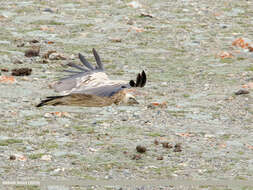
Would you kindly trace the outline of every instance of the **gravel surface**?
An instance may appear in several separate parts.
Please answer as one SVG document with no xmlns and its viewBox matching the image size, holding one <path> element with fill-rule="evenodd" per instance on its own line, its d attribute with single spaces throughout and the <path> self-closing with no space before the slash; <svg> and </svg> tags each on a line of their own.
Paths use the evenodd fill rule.
<svg viewBox="0 0 253 190">
<path fill-rule="evenodd" d="M 194 180 L 251 180 L 253 173 L 253 100 L 252 96 L 253 80 L 253 53 L 250 49 L 253 37 L 253 0 L 220 0 L 208 1 L 200 0 L 100 1 L 63 0 L 45 1 L 1 0 L 0 15 L 0 141 L 0 180 L 16 178 L 30 178 L 41 179 L 45 177 L 107 180 L 172 179 L 185 178 Z M 80 64 L 77 53 L 82 52 L 93 64 L 92 47 L 97 50 L 104 64 L 107 74 L 113 79 L 129 80 L 135 78 L 138 72 L 146 70 L 148 81 L 144 89 L 140 89 L 137 98 L 140 104 L 136 106 L 112 106 L 100 108 L 70 107 L 64 106 L 35 108 L 42 98 L 52 95 L 58 95 L 48 87 L 50 83 L 64 76 L 67 63 L 74 62 Z M 31 73 L 20 76 L 12 76 L 12 69 L 28 68 Z M 191 189 L 224 189 L 228 187 L 203 186 Z M 187 189 L 183 187 L 171 187 L 160 189 Z M 245 44 L 232 43 L 241 38 Z M 250 93 L 234 94 L 242 89 Z M 39 189 L 30 185 L 29 189 Z M 76 186 L 71 189 L 83 189 Z M 101 186 L 92 189 L 103 189 Z M 142 148 L 137 151 L 137 146 Z"/>
</svg>

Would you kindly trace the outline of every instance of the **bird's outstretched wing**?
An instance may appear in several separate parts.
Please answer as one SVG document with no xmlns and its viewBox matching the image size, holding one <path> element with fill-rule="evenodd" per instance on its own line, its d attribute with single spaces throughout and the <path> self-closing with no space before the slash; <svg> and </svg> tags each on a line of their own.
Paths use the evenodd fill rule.
<svg viewBox="0 0 253 190">
<path fill-rule="evenodd" d="M 94 68 L 86 59 L 80 52 L 79 54 L 79 58 L 83 66 L 80 66 L 73 63 L 70 63 L 67 65 L 78 70 L 64 70 L 64 71 L 72 74 L 58 81 L 51 85 L 52 88 L 57 92 L 59 92 L 63 94 L 68 94 L 79 87 L 82 83 L 82 85 L 87 85 L 91 87 L 91 85 L 87 83 L 89 82 L 87 81 L 93 80 L 98 77 L 98 79 L 105 80 L 109 80 L 108 77 L 104 71 L 103 65 L 98 54 L 94 48 L 93 49 L 93 54 L 96 60 L 97 64 L 98 65 Z M 100 74 L 95 74 L 95 73 L 99 73 Z"/>
<path fill-rule="evenodd" d="M 146 83 L 146 75 L 144 71 L 141 72 L 143 73 L 140 73 L 137 75 L 136 82 L 134 80 L 130 80 L 129 82 L 117 80 L 102 80 L 98 79 L 99 77 L 95 78 L 97 79 L 93 81 L 89 81 L 88 87 L 85 83 L 82 84 L 77 88 L 70 93 L 90 94 L 98 96 L 106 97 L 110 97 L 122 90 L 133 87 L 144 87 Z"/>
<path fill-rule="evenodd" d="M 137 75 L 136 82 L 132 80 L 130 82 L 119 80 L 110 80 L 107 75 L 104 71 L 104 68 L 99 56 L 95 49 L 93 47 L 93 54 L 95 58 L 97 65 L 95 68 L 89 63 L 81 53 L 79 53 L 79 58 L 83 65 L 84 66 L 80 66 L 73 63 L 70 63 L 67 65 L 80 71 L 66 70 L 66 72 L 73 73 L 67 77 L 62 79 L 50 86 L 56 90 L 54 91 L 59 92 L 63 95 L 71 94 L 72 93 L 91 94 L 99 96 L 108 96 L 108 97 L 113 95 L 119 91 L 125 88 L 138 87 L 144 87 L 146 80 L 146 75 L 144 71 L 143 71 Z"/>
</svg>

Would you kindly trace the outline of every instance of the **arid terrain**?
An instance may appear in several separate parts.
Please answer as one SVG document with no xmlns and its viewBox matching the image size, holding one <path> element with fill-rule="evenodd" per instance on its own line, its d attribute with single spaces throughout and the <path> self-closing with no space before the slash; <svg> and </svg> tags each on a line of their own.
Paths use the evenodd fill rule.
<svg viewBox="0 0 253 190">
<path fill-rule="evenodd" d="M 57 0 L 53 1 L 45 0 L 32 1 L 16 0 L 9 1 L 1 0 L 0 5 L 0 168 L 0 180 L 21 179 L 65 179 L 106 180 L 163 180 L 167 179 L 212 180 L 251 181 L 253 173 L 253 62 L 253 0 L 216 0 L 212 1 L 198 0 L 149 0 L 129 1 L 125 0 L 107 1 Z M 35 107 L 43 98 L 58 94 L 49 88 L 49 84 L 66 75 L 63 71 L 69 62 L 80 64 L 77 53 L 82 53 L 91 63 L 95 64 L 92 47 L 98 51 L 107 73 L 113 79 L 127 80 L 134 79 L 140 71 L 145 70 L 147 74 L 147 85 L 142 89 L 137 89 L 137 100 L 141 103 L 135 106 L 113 106 L 98 108 L 55 106 Z M 225 184 L 220 186 L 212 185 L 194 187 L 161 186 L 160 189 L 238 189 Z M 113 187 L 90 186 L 84 187 L 76 185 L 66 189 L 127 189 L 119 184 Z M 4 189 L 37 190 L 39 186 L 4 186 Z M 11 76 L 22 74 L 11 71 L 20 68 L 33 69 L 20 76 Z M 134 189 L 152 189 L 140 186 Z M 243 189 L 253 189 L 252 185 Z"/>
</svg>

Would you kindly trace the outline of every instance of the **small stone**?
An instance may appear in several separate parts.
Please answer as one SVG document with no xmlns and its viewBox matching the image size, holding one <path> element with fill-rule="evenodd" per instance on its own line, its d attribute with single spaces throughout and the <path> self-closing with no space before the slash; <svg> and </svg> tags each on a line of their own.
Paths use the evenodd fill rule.
<svg viewBox="0 0 253 190">
<path fill-rule="evenodd" d="M 235 91 L 235 95 L 249 94 L 250 92 L 248 90 L 242 89 L 240 90 L 236 92 Z"/>
<path fill-rule="evenodd" d="M 167 108 L 167 102 L 161 102 L 163 103 L 157 102 L 154 102 L 150 103 L 147 107 L 147 108 L 154 109 L 157 107 L 162 108 Z"/>
<path fill-rule="evenodd" d="M 40 47 L 36 46 L 33 46 L 32 48 L 25 51 L 25 56 L 28 57 L 34 57 L 39 56 L 40 51 Z"/>
<path fill-rule="evenodd" d="M 41 62 L 42 64 L 46 64 L 50 62 L 46 59 L 42 59 Z"/>
<path fill-rule="evenodd" d="M 111 40 L 111 42 L 113 42 L 118 43 L 123 41 L 119 38 L 114 38 L 109 40 Z"/>
<path fill-rule="evenodd" d="M 216 136 L 212 134 L 205 134 L 204 137 L 207 138 L 214 138 Z"/>
<path fill-rule="evenodd" d="M 97 152 L 98 150 L 94 148 L 90 147 L 89 150 L 91 152 Z"/>
<path fill-rule="evenodd" d="M 69 59 L 74 60 L 75 59 L 75 55 L 73 54 L 71 54 L 69 58 Z"/>
<path fill-rule="evenodd" d="M 154 141 L 155 146 L 156 145 L 160 144 L 159 143 L 159 142 L 156 138 Z"/>
<path fill-rule="evenodd" d="M 43 155 L 41 158 L 41 160 L 46 161 L 51 161 L 52 157 L 51 155 Z"/>
<path fill-rule="evenodd" d="M 15 76 L 25 76 L 26 75 L 27 76 L 31 74 L 32 70 L 33 69 L 27 68 L 21 68 L 17 69 L 13 69 L 12 71 L 12 75 Z"/>
<path fill-rule="evenodd" d="M 19 60 L 16 60 L 12 63 L 17 64 L 23 64 L 23 62 Z"/>
<path fill-rule="evenodd" d="M 8 72 L 10 70 L 7 68 L 2 68 L 1 71 L 4 72 Z"/>
<path fill-rule="evenodd" d="M 44 117 L 48 118 L 52 117 L 52 114 L 50 113 L 46 113 L 45 112 Z"/>
<path fill-rule="evenodd" d="M 151 124 L 151 121 L 147 120 L 143 122 L 146 124 Z"/>
<path fill-rule="evenodd" d="M 133 115 L 134 118 L 139 119 L 140 117 L 141 116 L 135 113 Z"/>
<path fill-rule="evenodd" d="M 163 156 L 159 156 L 158 155 L 157 160 L 163 160 Z"/>
<path fill-rule="evenodd" d="M 21 43 L 16 46 L 18 47 L 24 47 L 26 45 L 23 43 Z"/>
<path fill-rule="evenodd" d="M 26 149 L 28 151 L 33 151 L 34 150 L 31 146 L 27 146 Z"/>
<path fill-rule="evenodd" d="M 9 159 L 12 160 L 16 160 L 16 156 L 14 155 L 10 155 Z"/>
<path fill-rule="evenodd" d="M 57 53 L 52 53 L 49 55 L 49 59 L 52 60 L 66 60 L 67 59 L 64 55 Z"/>
<path fill-rule="evenodd" d="M 50 50 L 52 51 L 49 51 L 42 56 L 44 59 L 48 59 L 49 57 L 52 53 L 56 53 L 56 51 L 54 50 Z"/>
<path fill-rule="evenodd" d="M 16 81 L 16 79 L 12 76 L 1 76 L 0 79 L 0 83 L 15 83 Z"/>
<path fill-rule="evenodd" d="M 45 12 L 54 13 L 54 11 L 50 8 L 45 8 L 43 11 Z"/>
<path fill-rule="evenodd" d="M 27 159 L 24 155 L 16 154 L 14 155 L 17 160 L 19 161 L 23 161 L 23 162 L 27 161 Z"/>
<path fill-rule="evenodd" d="M 172 145 L 167 142 L 163 142 L 161 143 L 163 147 L 164 148 L 169 148 L 169 149 L 173 147 Z"/>
<path fill-rule="evenodd" d="M 143 12 L 140 14 L 140 17 L 146 17 L 153 18 L 154 16 L 150 14 Z"/>
<path fill-rule="evenodd" d="M 32 47 L 32 48 L 25 51 L 25 55 L 26 57 L 30 57 L 39 56 L 40 51 L 40 47 L 39 46 L 36 46 Z"/>
<path fill-rule="evenodd" d="M 127 5 L 133 8 L 137 8 L 135 9 L 140 8 L 142 7 L 142 3 L 141 5 L 138 1 L 133 1 L 127 4 Z"/>
<path fill-rule="evenodd" d="M 128 20 L 127 23 L 129 25 L 133 25 L 134 24 L 133 20 Z"/>
<path fill-rule="evenodd" d="M 140 160 L 141 159 L 141 155 L 134 154 L 132 158 L 132 160 Z"/>
<path fill-rule="evenodd" d="M 168 85 L 168 83 L 167 82 L 163 82 L 162 81 L 161 86 L 167 87 Z"/>
<path fill-rule="evenodd" d="M 31 43 L 39 43 L 39 41 L 35 39 L 28 41 Z"/>
<path fill-rule="evenodd" d="M 172 151 L 177 152 L 181 152 L 182 151 L 181 144 L 182 143 L 178 143 L 174 146 L 174 150 Z"/>
<path fill-rule="evenodd" d="M 146 147 L 139 145 L 136 147 L 137 152 L 141 153 L 145 153 L 147 151 Z"/>
</svg>

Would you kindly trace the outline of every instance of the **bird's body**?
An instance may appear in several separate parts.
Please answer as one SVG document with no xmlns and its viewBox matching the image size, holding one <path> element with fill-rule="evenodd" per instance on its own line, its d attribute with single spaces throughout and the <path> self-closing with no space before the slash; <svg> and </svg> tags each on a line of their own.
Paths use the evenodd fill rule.
<svg viewBox="0 0 253 190">
<path fill-rule="evenodd" d="M 102 97 L 94 95 L 76 93 L 63 96 L 57 96 L 47 97 L 49 98 L 41 102 L 41 105 L 36 106 L 39 107 L 43 105 L 54 105 L 52 106 L 61 105 L 77 106 L 90 107 L 99 107 L 108 106 L 112 104 L 116 104 L 116 105 L 120 104 L 123 99 L 126 95 L 126 94 L 123 90 L 116 94 L 111 97 Z"/>
<path fill-rule="evenodd" d="M 95 57 L 97 64 L 95 68 L 86 60 L 82 54 L 79 54 L 79 58 L 83 64 L 86 68 L 71 63 L 67 65 L 75 68 L 80 71 L 74 71 L 66 70 L 66 72 L 74 73 L 73 74 L 54 83 L 50 86 L 62 95 L 60 96 L 51 96 L 46 99 L 41 101 L 42 102 L 36 106 L 39 107 L 46 105 L 65 105 L 91 107 L 97 107 L 108 106 L 112 104 L 117 104 L 125 103 L 130 104 L 139 103 L 135 100 L 134 96 L 129 93 L 129 88 L 136 87 L 141 87 L 145 86 L 146 80 L 146 75 L 144 71 L 137 76 L 136 83 L 132 80 L 128 82 L 120 80 L 110 80 L 104 71 L 103 66 L 97 53 L 93 48 L 93 53 Z"/>
</svg>

